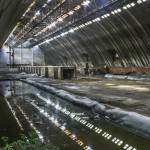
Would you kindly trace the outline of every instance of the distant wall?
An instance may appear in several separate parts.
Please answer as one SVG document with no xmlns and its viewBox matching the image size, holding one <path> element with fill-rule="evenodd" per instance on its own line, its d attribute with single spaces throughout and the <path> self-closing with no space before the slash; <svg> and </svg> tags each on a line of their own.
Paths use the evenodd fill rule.
<svg viewBox="0 0 150 150">
<path fill-rule="evenodd" d="M 45 64 L 44 57 L 41 51 L 38 47 L 35 47 L 31 49 L 27 48 L 17 48 L 14 50 L 15 54 L 15 64 L 26 64 L 33 65 L 31 64 L 38 65 L 43 65 Z"/>
<path fill-rule="evenodd" d="M 20 49 L 22 48 L 19 48 L 15 49 L 15 53 L 14 51 L 15 55 L 15 58 L 14 56 L 15 60 L 15 64 L 30 64 L 31 66 L 32 62 L 32 51 L 29 49 L 24 48 Z"/>
<path fill-rule="evenodd" d="M 36 65 L 41 65 L 41 66 L 45 65 L 45 59 L 44 54 L 41 49 L 37 46 L 32 48 L 33 54 L 33 64 Z"/>
<path fill-rule="evenodd" d="M 9 56 L 7 52 L 8 51 L 4 49 L 0 49 L 0 68 L 3 67 L 7 67 L 7 65 L 9 62 Z"/>
</svg>

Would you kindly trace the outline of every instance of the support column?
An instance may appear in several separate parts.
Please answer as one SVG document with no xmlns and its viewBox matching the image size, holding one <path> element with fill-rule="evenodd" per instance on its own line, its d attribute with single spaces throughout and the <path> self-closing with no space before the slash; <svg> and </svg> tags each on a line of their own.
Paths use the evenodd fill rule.
<svg viewBox="0 0 150 150">
<path fill-rule="evenodd" d="M 33 48 L 31 49 L 32 51 L 32 66 L 34 66 L 34 55 Z"/>
<path fill-rule="evenodd" d="M 9 47 L 9 53 L 8 51 L 9 57 L 9 68 L 13 67 L 12 66 L 11 57 L 12 53 L 11 55 L 12 51 L 11 53 L 11 47 Z"/>
<path fill-rule="evenodd" d="M 20 65 L 22 65 L 22 44 L 21 42 L 20 53 Z"/>
</svg>

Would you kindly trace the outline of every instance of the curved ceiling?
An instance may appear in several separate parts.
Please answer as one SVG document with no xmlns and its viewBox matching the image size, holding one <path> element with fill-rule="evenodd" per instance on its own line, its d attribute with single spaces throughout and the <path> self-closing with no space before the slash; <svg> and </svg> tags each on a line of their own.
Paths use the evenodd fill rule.
<svg viewBox="0 0 150 150">
<path fill-rule="evenodd" d="M 82 65 L 82 63 L 86 61 L 84 54 L 88 55 L 91 62 L 94 66 L 98 66 L 102 65 L 113 66 L 114 64 L 114 53 L 120 59 L 122 66 L 149 66 L 150 62 L 150 20 L 148 19 L 150 15 L 150 3 L 149 1 L 146 3 L 138 6 L 131 9 L 126 10 L 118 14 L 107 18 L 97 23 L 92 24 L 89 26 L 73 33 L 60 38 L 54 40 L 47 44 L 41 46 L 42 51 L 45 53 L 45 58 L 46 64 L 59 65 L 75 65 Z"/>
<path fill-rule="evenodd" d="M 0 46 L 1 48 L 3 44 L 6 40 L 10 33 L 13 29 L 21 17 L 24 12 L 27 8 L 27 7 L 31 2 L 31 0 L 0 0 Z"/>
<path fill-rule="evenodd" d="M 10 39 L 10 43 L 16 39 L 16 41 L 11 47 L 21 45 L 30 39 L 31 45 L 29 46 L 35 46 L 41 42 L 45 41 L 49 38 L 62 33 L 64 30 L 72 28 L 81 23 L 85 24 L 85 21 L 98 17 L 110 12 L 111 15 L 89 25 L 74 32 L 48 42 L 39 46 L 44 56 L 46 65 L 84 65 L 88 61 L 93 67 L 102 66 L 115 66 L 119 65 L 124 67 L 128 66 L 145 67 L 149 66 L 150 62 L 150 18 L 149 20 L 150 12 L 150 1 L 148 0 L 100 0 L 94 0 L 86 7 L 83 6 L 83 1 L 81 0 L 76 1 L 72 0 L 55 0 L 51 1 L 43 0 L 38 0 L 38 2 L 31 10 L 30 12 L 22 18 L 26 19 L 24 25 L 18 27 L 14 33 L 13 31 L 13 39 Z M 17 19 L 22 14 L 24 6 L 19 6 L 23 4 L 20 0 L 0 0 L 0 4 L 5 4 L 4 7 L 9 13 L 1 13 L 3 14 L 0 20 L 0 28 L 3 32 L 0 33 L 0 40 L 1 44 L 5 41 L 6 37 L 17 21 Z M 76 10 L 74 9 L 79 8 L 79 10 L 75 12 L 73 16 L 68 15 L 71 9 Z M 123 9 L 124 5 L 134 3 L 133 7 L 130 6 L 129 9 Z M 118 13 L 112 14 L 112 11 L 117 9 L 122 8 Z M 68 14 L 64 21 L 58 21 L 58 20 Z M 14 12 L 11 18 L 10 13 Z M 107 4 L 103 8 L 103 4 Z M 51 27 L 52 23 L 54 27 Z M 7 5 L 8 11 L 6 8 Z"/>
</svg>

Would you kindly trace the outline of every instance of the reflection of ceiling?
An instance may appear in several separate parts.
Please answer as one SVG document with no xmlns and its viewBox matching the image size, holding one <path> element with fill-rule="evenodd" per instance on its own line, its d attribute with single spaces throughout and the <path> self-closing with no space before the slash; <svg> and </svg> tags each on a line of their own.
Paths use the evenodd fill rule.
<svg viewBox="0 0 150 150">
<path fill-rule="evenodd" d="M 0 46 L 1 48 L 3 44 L 6 40 L 8 36 L 15 26 L 19 20 L 19 19 L 27 7 L 29 3 L 30 1 L 31 3 L 31 0 L 27 2 L 27 0 L 26 1 L 25 3 L 25 0 L 0 0 Z"/>
</svg>

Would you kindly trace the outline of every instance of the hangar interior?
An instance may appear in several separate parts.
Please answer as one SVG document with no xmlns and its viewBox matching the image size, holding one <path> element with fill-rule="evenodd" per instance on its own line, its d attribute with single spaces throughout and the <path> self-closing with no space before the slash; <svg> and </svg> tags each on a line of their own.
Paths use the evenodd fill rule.
<svg viewBox="0 0 150 150">
<path fill-rule="evenodd" d="M 5 150 L 6 146 L 6 136 L 7 141 L 14 150 L 23 150 L 17 142 L 20 138 L 20 134 L 23 134 L 27 140 L 22 142 L 24 149 L 28 149 L 75 150 L 149 150 L 150 144 L 150 16 L 150 0 L 0 0 L 0 104 L 0 141 L 0 147 Z M 33 132 L 38 139 L 35 145 L 30 141 L 29 134 Z"/>
</svg>

